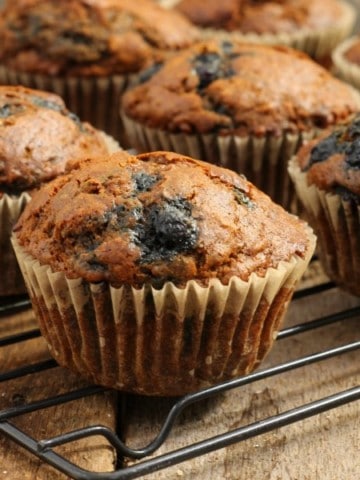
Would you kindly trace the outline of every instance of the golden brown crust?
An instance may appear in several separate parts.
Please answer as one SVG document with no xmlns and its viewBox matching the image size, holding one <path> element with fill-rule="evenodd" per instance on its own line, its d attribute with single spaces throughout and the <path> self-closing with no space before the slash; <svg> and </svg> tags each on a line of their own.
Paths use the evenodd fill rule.
<svg viewBox="0 0 360 480">
<path fill-rule="evenodd" d="M 15 2 L 9 0 L 0 14 L 0 60 L 10 68 L 31 73 L 41 73 L 53 75 L 106 75 L 116 73 L 133 73 L 160 61 L 168 51 L 176 50 L 188 46 L 198 38 L 197 29 L 184 17 L 178 12 L 166 10 L 150 0 L 62 0 L 58 2 L 49 2 L 45 0 L 22 0 Z"/>
<path fill-rule="evenodd" d="M 5 192 L 17 194 L 22 191 L 32 189 L 64 172 L 67 160 L 82 157 L 107 154 L 108 148 L 101 133 L 85 122 L 81 122 L 76 116 L 68 110 L 60 97 L 52 93 L 20 87 L 0 86 L 0 195 Z"/>
<path fill-rule="evenodd" d="M 359 108 L 359 96 L 352 88 L 332 76 L 328 72 L 302 53 L 287 48 L 245 44 L 234 42 L 211 41 L 198 44 L 168 60 L 150 79 L 126 93 L 123 98 L 123 107 L 126 115 L 145 126 L 172 132 L 198 133 L 217 132 L 221 135 L 253 135 L 262 136 L 268 133 L 278 135 L 288 132 L 308 131 L 317 128 L 323 128 L 343 121 Z"/>
<path fill-rule="evenodd" d="M 202 27 L 209 27 L 231 31 L 239 31 L 246 34 L 251 33 L 261 34 L 272 33 L 295 33 L 299 28 L 320 29 L 335 25 L 344 15 L 344 5 L 337 0 L 294 0 L 281 0 L 265 1 L 243 0 L 209 0 L 205 2 L 201 0 L 181 0 L 175 8 L 188 17 L 193 23 Z"/>
<path fill-rule="evenodd" d="M 244 178 L 231 171 L 170 152 L 156 152 L 134 156 L 119 152 L 109 157 L 82 161 L 72 167 L 71 173 L 44 186 L 34 197 L 16 227 L 17 239 L 24 249 L 43 264 L 47 264 L 55 271 L 64 271 L 69 278 L 81 277 L 90 282 L 108 281 L 113 286 L 128 284 L 138 287 L 147 282 L 159 287 L 169 280 L 181 287 L 192 278 L 205 285 L 210 278 L 219 278 L 225 285 L 233 275 L 247 281 L 252 272 L 262 277 L 270 267 L 277 268 L 280 261 L 288 261 L 297 255 L 303 258 L 309 248 L 307 231 L 302 221 L 284 211 Z"/>
</svg>

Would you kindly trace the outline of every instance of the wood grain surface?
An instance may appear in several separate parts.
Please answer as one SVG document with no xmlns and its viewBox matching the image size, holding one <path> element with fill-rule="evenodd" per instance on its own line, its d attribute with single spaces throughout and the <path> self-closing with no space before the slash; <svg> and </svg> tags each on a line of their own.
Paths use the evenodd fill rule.
<svg viewBox="0 0 360 480">
<path fill-rule="evenodd" d="M 237 444 L 150 475 L 151 480 L 179 479 L 284 480 L 325 480 L 356 479 L 360 477 L 360 401 L 328 412 Z M 360 384 L 360 352 L 357 351 L 246 386 L 193 406 L 182 415 L 169 439 L 157 454 L 168 452 L 251 423 Z M 291 338 L 279 340 L 262 367 L 263 368 L 360 339 L 360 318 L 358 317 Z M 128 421 L 126 437 L 129 444 L 143 446 L 155 437 L 165 416 L 172 404 L 171 400 L 158 400 L 133 397 L 128 400 L 126 417 Z M 312 298 L 294 301 L 288 313 L 285 325 L 289 326 L 359 305 L 360 300 L 335 289 Z"/>
<path fill-rule="evenodd" d="M 117 395 L 116 391 L 94 395 L 44 410 L 37 411 L 11 419 L 13 424 L 37 440 L 44 439 L 90 425 L 101 424 L 109 427 L 114 430 L 116 426 L 116 415 Z M 58 367 L 43 372 L 0 383 L 0 411 L 84 387 L 88 384 L 76 375 Z M 0 479 L 17 480 L 62 480 L 69 477 L 56 471 L 17 445 L 11 440 L 0 434 Z M 58 448 L 57 452 L 82 468 L 92 471 L 112 471 L 115 463 L 115 454 L 112 448 L 102 437 L 91 437 Z M 5 347 L 0 349 L 0 373 L 9 371 L 21 366 L 46 360 L 50 358 L 45 342 L 41 337 Z M 23 331 L 31 330 L 37 327 L 32 311 L 27 311 L 0 319 L 0 338 Z"/>
</svg>

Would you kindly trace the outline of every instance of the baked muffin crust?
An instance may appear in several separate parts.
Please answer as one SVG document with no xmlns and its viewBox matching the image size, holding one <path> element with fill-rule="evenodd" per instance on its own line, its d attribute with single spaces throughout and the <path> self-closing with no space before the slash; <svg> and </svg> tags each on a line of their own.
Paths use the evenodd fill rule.
<svg viewBox="0 0 360 480">
<path fill-rule="evenodd" d="M 315 128 L 325 128 L 333 124 L 340 123 L 359 108 L 359 96 L 352 88 L 332 76 L 323 68 L 300 52 L 284 47 L 274 47 L 225 41 L 208 41 L 196 45 L 170 59 L 154 72 L 150 72 L 144 83 L 125 93 L 122 103 L 125 115 L 145 126 L 175 133 L 204 133 L 216 132 L 220 135 L 261 136 L 268 134 L 281 135 L 285 132 L 309 131 Z"/>
<path fill-rule="evenodd" d="M 218 278 L 226 285 L 233 275 L 247 281 L 252 273 L 263 277 L 270 267 L 277 268 L 280 262 L 289 260 L 296 256 L 304 257 L 309 247 L 308 234 L 304 222 L 289 214 L 244 178 L 228 170 L 170 152 L 155 152 L 132 156 L 122 151 L 107 157 L 81 161 L 76 165 L 72 164 L 70 173 L 43 186 L 27 207 L 15 229 L 17 239 L 27 253 L 56 271 L 64 272 L 70 279 L 79 277 L 91 282 L 108 281 L 113 287 L 125 284 L 140 288 L 146 281 L 159 288 L 168 280 L 181 287 L 191 278 L 206 286 L 210 278 Z"/>
<path fill-rule="evenodd" d="M 18 86 L 0 86 L 0 193 L 17 194 L 23 191 L 32 189 L 64 172 L 66 163 L 70 159 L 89 156 L 106 155 L 108 150 L 105 140 L 101 133 L 85 122 L 81 122 L 77 116 L 68 110 L 60 97 L 51 93 Z"/>
<path fill-rule="evenodd" d="M 342 2 L 335 0 L 292 0 L 225 0 L 221 1 L 215 0 L 182 0 L 175 6 L 178 10 L 187 16 L 193 23 L 202 27 L 209 27 L 231 31 L 239 31 L 246 34 L 251 33 L 263 34 L 270 33 L 291 33 L 301 28 L 325 28 L 335 24 L 345 11 Z"/>
<path fill-rule="evenodd" d="M 197 29 L 178 12 L 166 10 L 150 0 L 64 0 L 51 2 L 44 0 L 20 0 L 16 2 L 8 0 L 0 14 L 0 60 L 9 67 L 21 71 L 54 75 L 91 75 L 99 76 L 117 73 L 121 74 L 136 72 L 161 60 L 168 51 L 184 48 L 196 40 L 198 36 Z"/>
</svg>

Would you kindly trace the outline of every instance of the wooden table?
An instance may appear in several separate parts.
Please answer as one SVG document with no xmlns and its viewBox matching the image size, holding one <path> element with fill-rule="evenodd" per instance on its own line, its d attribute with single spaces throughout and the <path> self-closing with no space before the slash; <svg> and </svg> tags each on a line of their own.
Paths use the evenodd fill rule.
<svg viewBox="0 0 360 480">
<path fill-rule="evenodd" d="M 168 479 L 295 480 L 324 480 L 355 479 L 360 477 L 360 401 L 344 406 L 214 452 L 151 474 L 146 477 L 155 480 Z M 360 385 L 360 353 L 358 351 L 315 364 L 234 390 L 192 406 L 183 412 L 166 443 L 157 451 L 156 455 L 171 451 L 276 414 L 345 389 Z M 113 390 L 86 397 L 72 402 L 13 418 L 12 423 L 36 439 L 46 438 L 89 425 L 102 424 L 118 431 L 130 446 L 144 446 L 155 437 L 174 400 L 120 395 Z M 356 317 L 320 329 L 278 341 L 261 368 L 298 358 L 307 354 L 360 340 L 360 317 Z M 48 396 L 83 387 L 87 384 L 75 375 L 57 367 L 46 371 L 0 383 L 0 410 L 27 403 Z M 18 480 L 55 480 L 68 478 L 16 445 L 13 441 L 0 434 L 0 479 Z M 284 327 L 314 319 L 327 314 L 360 305 L 359 299 L 333 288 L 320 294 L 292 301 Z M 116 467 L 116 454 L 104 437 L 91 437 L 59 448 L 56 451 L 86 470 L 109 472 L 121 466 L 120 458 Z M 43 361 L 50 357 L 42 337 L 0 348 L 0 371 L 5 372 L 21 365 Z M 31 309 L 20 313 L 3 317 L 0 321 L 0 338 L 15 332 L 32 329 L 36 326 Z M 132 465 L 128 459 L 124 465 Z"/>
</svg>

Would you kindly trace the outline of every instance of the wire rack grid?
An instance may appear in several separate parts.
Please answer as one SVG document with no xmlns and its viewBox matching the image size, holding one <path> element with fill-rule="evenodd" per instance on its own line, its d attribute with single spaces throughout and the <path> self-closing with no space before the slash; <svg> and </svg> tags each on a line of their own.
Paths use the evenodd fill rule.
<svg viewBox="0 0 360 480">
<path fill-rule="evenodd" d="M 353 352 L 360 349 L 360 339 L 354 341 L 273 366 L 256 372 L 177 399 L 168 413 L 156 437 L 148 444 L 140 448 L 131 448 L 123 442 L 117 432 L 101 425 L 90 425 L 81 429 L 67 432 L 55 437 L 43 439 L 36 439 L 20 430 L 10 421 L 15 417 L 68 402 L 104 391 L 100 386 L 89 386 L 0 411 L 0 436 L 5 435 L 43 461 L 74 479 L 93 480 L 117 480 L 138 478 L 208 453 L 305 419 L 360 399 L 360 384 L 353 387 L 279 413 L 274 415 L 229 431 L 221 432 L 214 436 L 169 452 L 157 454 L 158 450 L 166 441 L 171 433 L 178 418 L 184 410 L 191 405 L 233 389 L 240 389 L 246 385 L 266 379 L 275 378 L 287 372 L 294 371 L 328 359 Z M 106 473 L 92 472 L 82 468 L 55 451 L 56 447 L 87 437 L 97 435 L 105 437 L 115 449 L 119 458 L 133 459 L 131 464 Z M 279 341 L 327 326 L 334 323 L 360 316 L 360 305 L 281 330 L 277 337 Z M 49 359 L 36 363 L 30 363 L 16 369 L 0 373 L 0 383 L 13 379 L 50 369 L 58 366 L 54 360 Z M 0 338 L 0 348 L 13 344 L 25 342 L 40 335 L 39 330 L 33 329 L 25 332 Z M 318 294 L 334 287 L 333 283 L 327 282 L 310 288 L 304 289 L 296 293 L 294 299 L 304 298 L 315 299 Z M 0 305 L 0 316 L 29 307 L 29 301 L 24 299 Z"/>
</svg>

